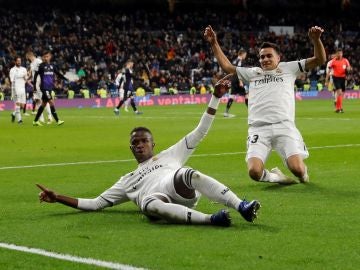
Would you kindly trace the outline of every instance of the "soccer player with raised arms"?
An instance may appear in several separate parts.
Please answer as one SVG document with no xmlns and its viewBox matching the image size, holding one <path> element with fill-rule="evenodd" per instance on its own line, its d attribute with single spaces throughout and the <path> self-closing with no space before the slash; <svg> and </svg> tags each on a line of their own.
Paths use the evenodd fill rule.
<svg viewBox="0 0 360 270">
<path fill-rule="evenodd" d="M 222 210 L 212 215 L 202 213 L 193 209 L 196 205 L 201 194 L 213 201 L 220 203 L 237 210 L 245 220 L 251 222 L 256 218 L 260 203 L 256 200 L 249 202 L 240 199 L 227 187 L 216 180 L 196 170 L 183 166 L 197 146 L 206 135 L 212 124 L 221 98 L 230 87 L 229 76 L 218 81 L 206 112 L 202 116 L 200 122 L 196 128 L 172 146 L 158 154 L 154 154 L 154 141 L 151 131 L 144 127 L 138 127 L 133 129 L 130 134 L 130 148 L 138 163 L 138 168 L 122 177 L 114 185 L 94 199 L 88 199 L 74 198 L 57 194 L 41 185 L 37 185 L 42 191 L 39 195 L 40 201 L 52 203 L 58 202 L 71 207 L 89 211 L 101 209 L 129 201 L 133 201 L 141 210 L 144 214 L 150 217 L 165 220 L 171 223 L 192 224 L 207 224 L 217 226 L 229 226 L 231 222 L 228 210 Z"/>
<path fill-rule="evenodd" d="M 270 171 L 263 167 L 272 149 L 278 152 L 292 173 L 303 183 L 309 181 L 306 165 L 303 160 L 309 155 L 300 133 L 295 125 L 295 108 L 294 85 L 297 74 L 314 68 L 325 63 L 326 59 L 325 51 L 320 37 L 324 30 L 320 27 L 316 26 L 309 28 L 308 35 L 314 47 L 314 55 L 310 58 L 289 62 L 280 62 L 280 53 L 277 45 L 266 41 L 260 46 L 259 57 L 260 67 L 247 68 L 233 66 L 223 52 L 218 42 L 216 35 L 211 26 L 207 26 L 204 32 L 204 37 L 210 44 L 216 58 L 222 69 L 229 74 L 236 73 L 239 79 L 249 84 L 248 125 L 247 153 L 246 158 L 249 176 L 256 181 L 286 184 L 298 183 L 296 181 L 284 175 L 278 168 L 274 168 Z"/>
</svg>

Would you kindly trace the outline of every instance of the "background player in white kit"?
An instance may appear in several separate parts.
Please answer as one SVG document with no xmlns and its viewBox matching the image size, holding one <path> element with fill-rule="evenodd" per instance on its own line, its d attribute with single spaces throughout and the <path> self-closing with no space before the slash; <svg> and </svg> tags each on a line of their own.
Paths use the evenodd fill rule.
<svg viewBox="0 0 360 270">
<path fill-rule="evenodd" d="M 30 51 L 26 53 L 26 57 L 30 62 L 30 69 L 32 81 L 34 81 L 34 78 L 35 74 L 38 70 L 39 66 L 42 62 L 41 58 L 36 57 L 33 52 Z M 37 85 L 36 89 L 38 89 L 39 90 L 33 92 L 33 98 L 36 104 L 36 109 L 38 109 L 42 102 L 41 100 L 42 98 L 42 93 L 40 90 L 40 78 L 38 78 L 36 83 Z M 48 124 L 51 124 L 53 120 L 51 113 L 50 105 L 51 104 L 47 103 L 45 109 L 47 113 L 48 119 Z M 39 119 L 39 121 L 44 123 L 45 122 L 44 118 L 43 113 L 42 113 Z M 33 114 L 36 114 L 35 110 L 34 112 L 33 110 Z M 34 88 L 35 89 L 35 85 Z"/>
<path fill-rule="evenodd" d="M 240 199 L 227 187 L 210 177 L 190 168 L 183 167 L 185 163 L 197 146 L 207 133 L 213 121 L 220 98 L 229 88 L 230 82 L 225 78 L 217 83 L 207 110 L 203 115 L 198 126 L 178 142 L 169 148 L 156 155 L 152 152 L 155 144 L 151 132 L 147 128 L 139 127 L 132 130 L 130 134 L 130 148 L 139 164 L 137 169 L 120 178 L 117 183 L 94 199 L 77 199 L 58 194 L 40 185 L 37 186 L 43 191 L 39 194 L 40 200 L 52 203 L 57 202 L 83 210 L 98 210 L 132 200 L 141 210 L 144 214 L 152 218 L 159 218 L 174 223 L 201 224 L 207 224 L 219 226 L 229 226 L 231 222 L 228 210 L 222 210 L 212 215 L 202 213 L 193 209 L 199 200 L 200 193 L 213 201 L 221 203 L 237 210 L 247 221 L 252 222 L 256 217 L 260 204 L 257 200 L 249 202 Z"/>
<path fill-rule="evenodd" d="M 294 83 L 297 75 L 305 70 L 310 70 L 326 62 L 326 55 L 320 37 L 324 30 L 317 26 L 310 28 L 308 32 L 309 37 L 314 47 L 314 56 L 303 60 L 290 62 L 280 62 L 279 48 L 274 43 L 264 42 L 260 48 L 259 55 L 261 68 L 257 67 L 251 68 L 237 67 L 231 64 L 223 52 L 219 44 L 215 33 L 209 25 L 204 32 L 204 36 L 211 46 L 215 56 L 224 71 L 231 74 L 237 73 L 239 79 L 249 83 L 248 125 L 249 124 L 246 161 L 247 161 L 249 175 L 253 180 L 265 182 L 274 182 L 284 184 L 297 183 L 293 179 L 286 177 L 277 167 L 269 171 L 264 169 L 264 165 L 272 149 L 276 150 L 281 156 L 292 173 L 302 182 L 309 182 L 306 166 L 302 160 L 309 156 L 301 135 L 295 125 L 295 110 Z"/>
<path fill-rule="evenodd" d="M 120 100 L 124 99 L 124 95 L 125 91 L 124 89 L 125 77 L 125 69 L 119 71 L 115 79 L 115 84 L 118 90 L 119 94 L 119 98 Z M 124 109 L 127 113 L 128 111 L 128 106 L 130 102 L 130 99 L 126 99 L 125 103 L 124 104 Z"/>
<path fill-rule="evenodd" d="M 25 105 L 26 107 L 26 97 L 25 86 L 28 76 L 26 68 L 21 66 L 21 57 L 17 56 L 15 59 L 15 63 L 14 67 L 11 68 L 9 74 L 11 85 L 11 95 L 12 99 L 15 103 L 15 109 L 13 113 L 12 111 L 11 117 L 11 121 L 14 122 L 16 117 L 19 124 L 22 123 L 21 110 Z"/>
</svg>

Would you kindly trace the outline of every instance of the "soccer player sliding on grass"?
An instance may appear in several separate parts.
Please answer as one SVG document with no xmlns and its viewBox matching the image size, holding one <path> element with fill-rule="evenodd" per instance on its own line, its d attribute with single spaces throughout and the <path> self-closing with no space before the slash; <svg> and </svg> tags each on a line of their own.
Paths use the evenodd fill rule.
<svg viewBox="0 0 360 270">
<path fill-rule="evenodd" d="M 229 75 L 216 82 L 214 93 L 208 105 L 207 111 L 203 115 L 197 127 L 174 145 L 158 154 L 153 154 L 155 145 L 151 131 L 144 127 L 138 127 L 133 129 L 130 134 L 130 148 L 138 163 L 138 168 L 122 177 L 114 185 L 94 199 L 73 198 L 55 193 L 41 185 L 37 185 L 42 191 L 39 195 L 40 202 L 59 203 L 75 208 L 87 211 L 97 210 L 126 202 L 131 200 L 140 208 L 143 213 L 151 218 L 158 218 L 172 223 L 195 224 L 206 224 L 218 226 L 229 226 L 231 222 L 228 210 L 223 210 L 211 215 L 194 210 L 201 194 L 213 201 L 220 203 L 237 210 L 245 220 L 252 222 L 257 216 L 257 212 L 261 204 L 255 200 L 249 202 L 238 198 L 230 189 L 214 179 L 196 170 L 183 166 L 199 143 L 205 137 L 213 122 L 220 98 L 227 92 L 230 86 Z"/>
<path fill-rule="evenodd" d="M 303 72 L 324 64 L 326 60 L 326 54 L 320 37 L 324 30 L 317 26 L 311 27 L 307 33 L 314 48 L 314 55 L 310 58 L 289 62 L 280 62 L 280 52 L 277 45 L 269 42 L 264 42 L 259 48 L 259 62 L 261 67 L 246 68 L 233 66 L 223 52 L 217 40 L 216 34 L 210 25 L 204 31 L 204 38 L 210 43 L 213 53 L 222 69 L 228 73 L 236 73 L 239 79 L 249 84 L 248 121 L 247 153 L 246 158 L 249 176 L 256 181 L 284 184 L 292 184 L 297 182 L 283 174 L 277 167 L 269 171 L 265 169 L 264 165 L 272 149 L 278 152 L 292 173 L 303 183 L 310 180 L 303 160 L 309 155 L 300 133 L 295 125 L 295 107 L 294 84 L 297 75 Z"/>
</svg>

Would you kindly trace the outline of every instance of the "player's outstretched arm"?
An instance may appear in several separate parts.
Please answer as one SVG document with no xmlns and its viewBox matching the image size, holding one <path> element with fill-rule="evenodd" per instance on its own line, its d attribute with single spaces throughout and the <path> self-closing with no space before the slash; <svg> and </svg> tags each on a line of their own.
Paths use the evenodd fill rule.
<svg viewBox="0 0 360 270">
<path fill-rule="evenodd" d="M 39 193 L 39 197 L 40 203 L 42 202 L 55 203 L 57 202 L 74 208 L 78 208 L 78 199 L 62 195 L 58 194 L 51 190 L 39 184 L 36 184 L 37 187 L 43 191 Z"/>
<path fill-rule="evenodd" d="M 201 141 L 205 137 L 209 130 L 215 117 L 215 114 L 219 104 L 221 97 L 227 92 L 230 87 L 231 83 L 229 79 L 231 75 L 227 75 L 222 79 L 218 81 L 215 85 L 214 93 L 213 94 L 206 110 L 203 114 L 196 128 L 194 129 L 183 138 L 165 151 L 171 156 L 177 158 L 181 164 L 185 164 L 185 163 L 196 147 Z"/>
<path fill-rule="evenodd" d="M 322 42 L 320 38 L 322 33 L 324 32 L 324 29 L 318 26 L 314 26 L 309 29 L 308 34 L 309 37 L 314 47 L 314 56 L 310 58 L 306 59 L 305 68 L 306 70 L 310 70 L 325 63 L 326 59 L 326 55 L 324 47 Z"/>
<path fill-rule="evenodd" d="M 204 33 L 204 37 L 210 44 L 216 58 L 218 62 L 221 67 L 226 73 L 231 74 L 236 72 L 236 67 L 233 65 L 231 63 L 222 50 L 217 40 L 216 34 L 210 25 L 205 28 Z"/>
<path fill-rule="evenodd" d="M 186 136 L 187 144 L 188 148 L 195 148 L 201 140 L 205 137 L 209 130 L 212 124 L 217 109 L 220 102 L 220 99 L 229 89 L 231 85 L 230 77 L 234 74 L 228 74 L 223 78 L 218 81 L 215 85 L 213 94 L 209 102 L 208 107 L 206 111 L 201 118 L 199 123 L 197 127 L 190 133 Z"/>
<path fill-rule="evenodd" d="M 79 209 L 85 211 L 93 211 L 100 210 L 107 207 L 112 206 L 112 204 L 101 196 L 99 196 L 93 199 L 75 198 L 63 195 L 58 194 L 51 190 L 39 184 L 35 185 L 43 191 L 39 193 L 40 202 L 56 203 L 60 203 L 73 208 Z M 121 197 L 123 193 L 119 193 L 119 201 L 125 202 L 124 198 Z"/>
</svg>

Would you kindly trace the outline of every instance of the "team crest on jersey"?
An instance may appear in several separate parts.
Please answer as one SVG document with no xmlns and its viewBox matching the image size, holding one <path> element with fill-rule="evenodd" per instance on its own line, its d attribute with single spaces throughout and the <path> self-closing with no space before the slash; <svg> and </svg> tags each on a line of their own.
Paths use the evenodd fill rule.
<svg viewBox="0 0 360 270">
<path fill-rule="evenodd" d="M 158 159 L 158 157 L 156 156 L 152 158 L 152 161 L 157 161 Z"/>
<path fill-rule="evenodd" d="M 282 73 L 283 72 L 280 68 L 276 68 L 275 72 L 278 73 Z"/>
<path fill-rule="evenodd" d="M 260 75 L 263 74 L 263 70 L 259 67 L 254 67 L 254 71 L 258 74 L 256 75 Z"/>
</svg>

